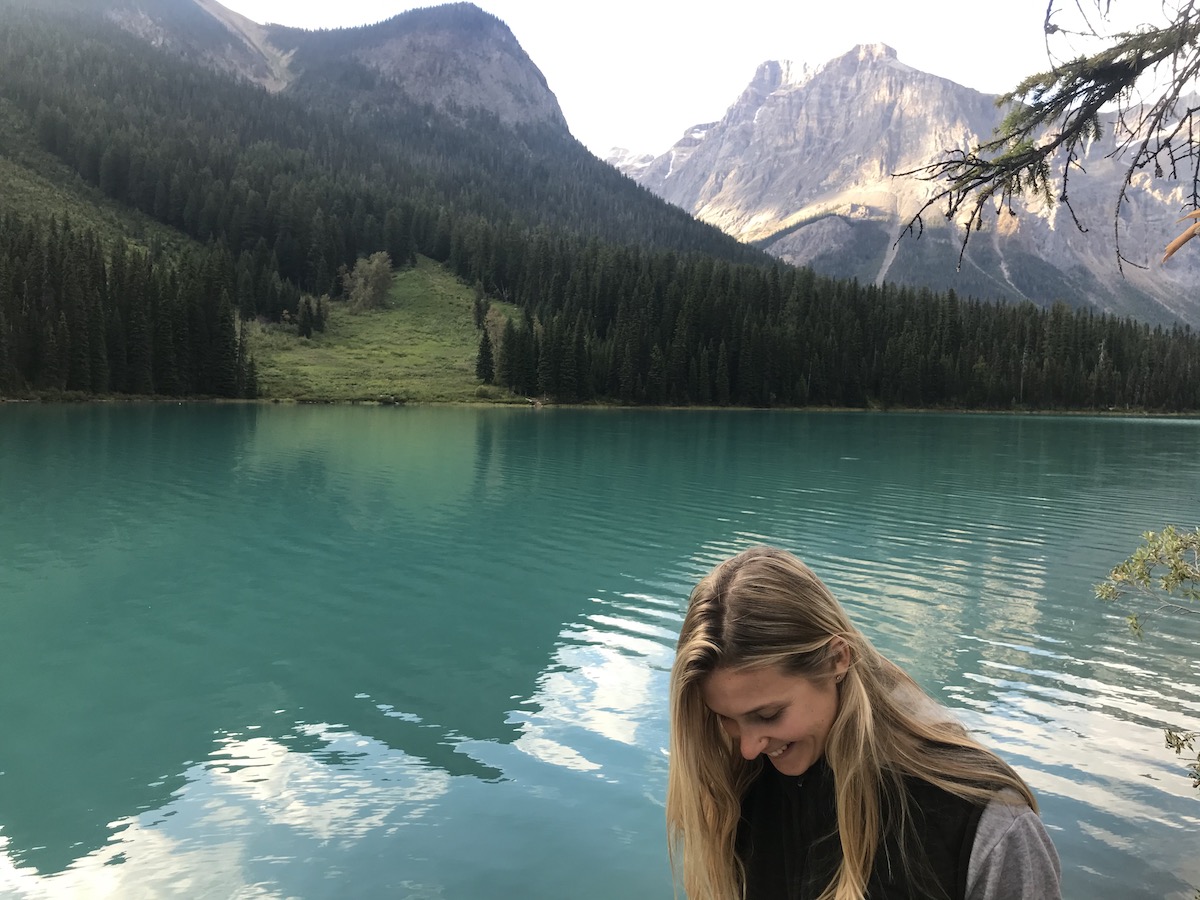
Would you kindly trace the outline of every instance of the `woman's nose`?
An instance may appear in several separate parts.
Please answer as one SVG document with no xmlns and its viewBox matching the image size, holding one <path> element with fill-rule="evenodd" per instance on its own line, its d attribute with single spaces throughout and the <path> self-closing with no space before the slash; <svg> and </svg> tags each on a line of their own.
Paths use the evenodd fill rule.
<svg viewBox="0 0 1200 900">
<path fill-rule="evenodd" d="M 743 730 L 740 736 L 740 749 L 744 758 L 748 760 L 753 760 L 765 749 L 768 743 L 768 739 L 754 732 Z"/>
</svg>

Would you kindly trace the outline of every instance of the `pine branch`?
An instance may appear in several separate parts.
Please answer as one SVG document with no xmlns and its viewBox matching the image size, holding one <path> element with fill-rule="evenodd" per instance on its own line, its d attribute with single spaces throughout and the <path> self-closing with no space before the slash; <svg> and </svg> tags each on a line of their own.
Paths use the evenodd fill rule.
<svg viewBox="0 0 1200 900">
<path fill-rule="evenodd" d="M 912 177 L 941 185 L 909 221 L 902 234 L 921 235 L 929 211 L 940 208 L 946 218 L 965 225 L 959 256 L 960 268 L 972 231 L 982 229 L 987 207 L 1013 214 L 1014 199 L 1037 196 L 1049 205 L 1061 200 L 1080 231 L 1086 231 L 1071 205 L 1067 188 L 1071 173 L 1080 168 L 1081 149 L 1101 135 L 1101 112 L 1115 104 L 1121 137 L 1112 156 L 1131 155 L 1114 211 L 1118 264 L 1128 262 L 1120 252 L 1119 217 L 1134 175 L 1150 166 L 1155 177 L 1177 172 L 1181 161 L 1193 162 L 1193 201 L 1200 201 L 1200 147 L 1194 139 L 1194 118 L 1200 110 L 1191 106 L 1176 121 L 1175 112 L 1183 91 L 1200 76 L 1200 16 L 1193 1 L 1182 7 L 1169 27 L 1118 34 L 1110 47 L 1089 56 L 1082 56 L 1028 78 L 996 102 L 1010 109 L 992 139 L 970 150 L 949 150 L 942 158 L 917 169 L 896 173 L 896 177 Z M 1142 80 L 1169 67 L 1167 84 L 1150 103 L 1133 103 L 1135 89 Z M 1049 0 L 1045 28 L 1048 35 L 1062 31 L 1049 21 L 1059 0 Z"/>
</svg>

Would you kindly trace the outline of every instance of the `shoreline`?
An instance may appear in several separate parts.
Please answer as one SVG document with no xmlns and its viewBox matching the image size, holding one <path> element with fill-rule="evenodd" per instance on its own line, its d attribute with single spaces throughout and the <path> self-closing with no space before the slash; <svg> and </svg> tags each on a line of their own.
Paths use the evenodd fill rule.
<svg viewBox="0 0 1200 900">
<path fill-rule="evenodd" d="M 1004 409 L 961 407 L 911 407 L 871 405 L 859 407 L 809 406 L 798 407 L 784 406 L 762 407 L 695 405 L 623 405 L 616 403 L 564 403 L 526 398 L 507 400 L 426 400 L 389 397 L 373 399 L 336 399 L 173 397 L 153 395 L 111 395 L 97 396 L 75 393 L 56 392 L 21 396 L 0 396 L 0 406 L 12 404 L 61 405 L 259 405 L 413 407 L 447 407 L 549 410 L 684 412 L 688 411 L 818 413 L 1006 415 L 1017 416 L 1071 416 L 1117 418 L 1200 419 L 1200 411 L 1169 411 L 1068 408 Z"/>
</svg>

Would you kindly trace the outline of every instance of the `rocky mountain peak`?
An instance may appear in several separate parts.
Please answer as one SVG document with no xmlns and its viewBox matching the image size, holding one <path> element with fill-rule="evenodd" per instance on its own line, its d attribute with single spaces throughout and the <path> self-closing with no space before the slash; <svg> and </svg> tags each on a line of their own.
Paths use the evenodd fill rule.
<svg viewBox="0 0 1200 900">
<path fill-rule="evenodd" d="M 1110 228 L 1095 227 L 1111 221 L 1111 203 L 1118 193 L 1124 170 L 1108 156 L 1115 148 L 1112 128 L 1104 128 L 1106 138 L 1087 152 L 1088 181 L 1072 179 L 1072 201 L 1094 226 L 1081 235 L 1059 208 L 1033 202 L 1015 204 L 1017 216 L 1005 214 L 974 238 L 963 267 L 957 266 L 960 235 L 935 211 L 927 212 L 922 241 L 903 237 L 904 227 L 932 193 L 930 182 L 894 176 L 940 158 L 947 148 L 972 148 L 991 135 L 1004 114 L 993 97 L 910 67 L 886 44 L 862 44 L 810 71 L 775 61 L 766 62 L 719 122 L 690 129 L 677 144 L 650 162 L 628 156 L 616 165 L 651 191 L 742 240 L 752 241 L 790 263 L 810 265 L 825 274 L 876 282 L 895 281 L 989 298 L 1026 299 L 1047 303 L 1060 299 L 1156 321 L 1200 321 L 1200 308 L 1190 297 L 1195 277 L 1200 277 L 1200 256 L 1171 271 L 1150 264 L 1173 235 L 1151 227 L 1153 208 L 1173 212 L 1185 205 L 1166 184 L 1153 188 L 1135 178 L 1124 220 L 1132 233 L 1121 241 L 1125 257 L 1147 265 L 1118 272 Z"/>
<path fill-rule="evenodd" d="M 544 76 L 524 51 L 506 23 L 469 2 L 412 10 L 361 31 L 357 45 L 349 49 L 354 58 L 379 72 L 418 102 L 429 102 L 444 109 L 481 109 L 495 114 L 505 125 L 548 124 L 566 131 L 566 121 Z"/>
<path fill-rule="evenodd" d="M 890 61 L 898 62 L 898 55 L 895 49 L 883 43 L 869 43 L 855 46 L 837 62 L 849 60 L 855 60 L 859 63 L 886 63 Z"/>
<path fill-rule="evenodd" d="M 805 64 L 797 65 L 789 60 L 770 60 L 760 64 L 747 90 L 760 92 L 764 96 L 784 87 L 802 84 L 810 78 L 812 73 L 809 67 Z"/>
<path fill-rule="evenodd" d="M 919 79 L 941 79 L 908 66 L 901 61 L 895 49 L 883 43 L 858 44 L 848 52 L 825 63 L 817 68 L 814 77 L 843 80 L 882 79 L 903 82 Z"/>
</svg>

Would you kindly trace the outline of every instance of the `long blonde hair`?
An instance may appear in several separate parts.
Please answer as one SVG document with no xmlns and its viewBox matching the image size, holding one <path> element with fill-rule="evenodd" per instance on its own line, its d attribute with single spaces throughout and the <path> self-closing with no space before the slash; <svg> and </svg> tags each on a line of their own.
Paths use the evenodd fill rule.
<svg viewBox="0 0 1200 900">
<path fill-rule="evenodd" d="M 666 810 L 672 869 L 690 900 L 735 900 L 744 896 L 744 873 L 734 850 L 742 798 L 763 763 L 743 759 L 703 700 L 703 684 L 716 669 L 746 670 L 775 665 L 788 674 L 811 678 L 832 677 L 833 659 L 841 638 L 850 650 L 850 665 L 839 687 L 838 711 L 826 742 L 825 758 L 834 778 L 842 861 L 821 900 L 862 900 L 885 828 L 906 829 L 909 819 L 902 779 L 912 775 L 956 795 L 983 805 L 1000 789 L 1011 788 L 1035 811 L 1037 807 L 1031 790 L 1013 769 L 973 739 L 904 672 L 880 654 L 850 620 L 830 591 L 809 568 L 789 553 L 770 547 L 753 547 L 718 565 L 692 590 L 671 674 L 670 755 Z M 880 801 L 884 791 L 897 802 L 897 813 L 885 824 Z"/>
</svg>

